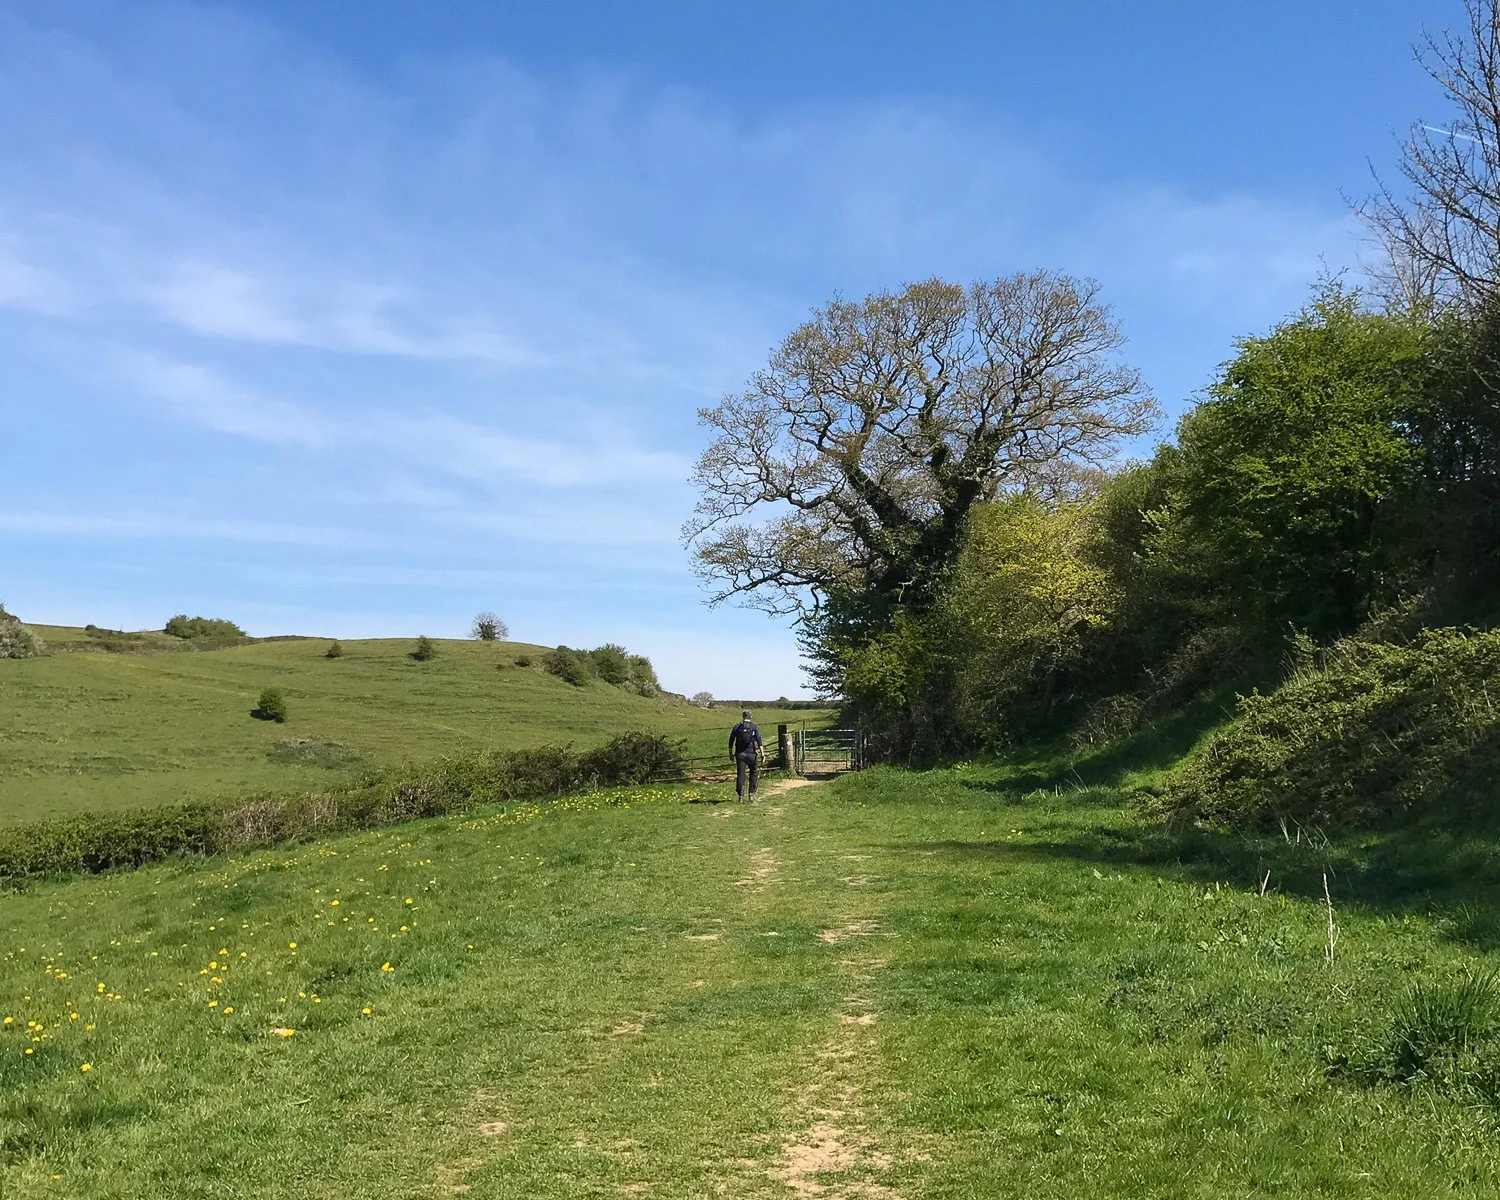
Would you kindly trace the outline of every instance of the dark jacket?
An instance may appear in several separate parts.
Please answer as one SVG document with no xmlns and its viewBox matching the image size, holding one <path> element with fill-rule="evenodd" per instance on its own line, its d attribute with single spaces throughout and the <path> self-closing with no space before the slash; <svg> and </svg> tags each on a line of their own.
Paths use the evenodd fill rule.
<svg viewBox="0 0 1500 1200">
<path fill-rule="evenodd" d="M 750 753 L 762 747 L 763 743 L 760 732 L 754 722 L 742 721 L 734 726 L 730 733 L 728 746 L 732 754 Z"/>
</svg>

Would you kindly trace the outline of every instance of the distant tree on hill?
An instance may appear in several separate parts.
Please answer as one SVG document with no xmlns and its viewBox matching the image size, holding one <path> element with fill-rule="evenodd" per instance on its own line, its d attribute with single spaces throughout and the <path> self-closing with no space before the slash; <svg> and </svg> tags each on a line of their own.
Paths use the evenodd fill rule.
<svg viewBox="0 0 1500 1200">
<path fill-rule="evenodd" d="M 488 641 L 507 640 L 509 633 L 506 623 L 492 612 L 484 611 L 475 616 L 472 624 L 471 635 L 476 640 Z"/>
<path fill-rule="evenodd" d="M 163 628 L 166 634 L 187 640 L 210 639 L 214 640 L 240 638 L 245 636 L 244 631 L 234 622 L 222 619 L 213 619 L 197 616 L 190 618 L 183 614 L 179 614 L 168 620 Z"/>
<path fill-rule="evenodd" d="M 691 703 L 702 708 L 707 709 L 711 707 L 714 701 L 713 695 L 707 691 L 701 691 L 691 696 Z"/>
<path fill-rule="evenodd" d="M 421 635 L 417 640 L 416 646 L 411 655 L 414 660 L 421 661 L 429 661 L 437 656 L 437 648 L 434 642 L 426 635 Z"/>
<path fill-rule="evenodd" d="M 342 657 L 344 652 L 340 642 L 336 640 L 331 643 L 326 652 L 325 657 L 332 659 Z"/>
<path fill-rule="evenodd" d="M 279 689 L 269 688 L 261 692 L 256 708 L 252 714 L 259 719 L 284 723 L 288 715 L 288 708 L 283 694 Z"/>
</svg>

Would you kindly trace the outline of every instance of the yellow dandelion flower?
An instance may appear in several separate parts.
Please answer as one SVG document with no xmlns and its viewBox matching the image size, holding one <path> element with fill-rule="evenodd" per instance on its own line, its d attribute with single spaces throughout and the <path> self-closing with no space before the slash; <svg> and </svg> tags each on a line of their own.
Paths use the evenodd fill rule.
<svg viewBox="0 0 1500 1200">
<path fill-rule="evenodd" d="M 389 973 L 395 970 L 389 962 L 385 962 L 382 966 L 381 971 Z"/>
<path fill-rule="evenodd" d="M 226 1006 L 223 1010 L 223 1014 L 227 1015 L 231 1014 L 236 1010 L 231 1006 Z"/>
<path fill-rule="evenodd" d="M 294 951 L 297 947 L 297 943 L 294 941 L 288 943 L 288 948 Z"/>
<path fill-rule="evenodd" d="M 95 1024 L 88 1024 L 84 1027 L 86 1032 L 92 1032 L 95 1028 Z"/>
<path fill-rule="evenodd" d="M 92 1063 L 85 1063 L 81 1064 L 80 1071 L 86 1073 L 92 1071 Z"/>
<path fill-rule="evenodd" d="M 70 1019 L 75 1021 L 80 1019 L 80 1014 L 76 1012 L 70 1013 Z"/>
<path fill-rule="evenodd" d="M 372 1014 L 372 1009 L 369 1007 L 364 1007 L 362 1010 L 362 1015 L 369 1016 Z"/>
</svg>

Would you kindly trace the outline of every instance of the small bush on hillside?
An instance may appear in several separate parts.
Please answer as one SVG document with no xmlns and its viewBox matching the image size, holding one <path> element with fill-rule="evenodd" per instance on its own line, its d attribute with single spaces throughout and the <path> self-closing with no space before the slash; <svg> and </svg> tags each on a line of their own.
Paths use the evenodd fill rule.
<svg viewBox="0 0 1500 1200">
<path fill-rule="evenodd" d="M 1348 640 L 1334 645 L 1319 664 L 1301 672 L 1271 694 L 1243 697 L 1236 720 L 1175 771 L 1155 803 L 1167 814 L 1243 827 L 1274 828 L 1281 822 L 1323 826 L 1374 826 L 1431 814 L 1480 813 L 1493 807 L 1495 776 L 1500 767 L 1500 713 L 1492 699 L 1500 695 L 1500 631 L 1480 633 L 1450 628 L 1427 630 L 1406 646 Z"/>
<path fill-rule="evenodd" d="M 274 721 L 278 723 L 284 723 L 288 715 L 288 708 L 283 694 L 279 689 L 269 688 L 262 691 L 253 714 L 257 719 Z"/>
<path fill-rule="evenodd" d="M 420 635 L 413 650 L 409 656 L 416 661 L 429 661 L 437 657 L 437 648 L 434 642 L 425 635 Z"/>
<path fill-rule="evenodd" d="M 234 622 L 221 619 L 211 619 L 198 616 L 190 618 L 182 613 L 168 620 L 163 630 L 166 634 L 186 640 L 227 640 L 245 637 L 244 631 Z"/>
<path fill-rule="evenodd" d="M 529 655 L 521 655 L 516 657 L 514 661 L 515 666 L 524 668 L 531 667 L 533 660 Z"/>
<path fill-rule="evenodd" d="M 326 658 L 334 659 L 342 657 L 344 653 L 341 643 L 335 640 L 329 646 L 325 654 Z"/>
<path fill-rule="evenodd" d="M 45 653 L 45 645 L 41 638 L 21 623 L 19 619 L 9 612 L 0 603 L 0 659 L 25 659 L 39 657 Z"/>
<path fill-rule="evenodd" d="M 504 640 L 508 637 L 509 631 L 507 625 L 493 613 L 487 611 L 477 614 L 474 619 L 471 630 L 471 636 L 477 640 L 490 641 Z"/>
</svg>

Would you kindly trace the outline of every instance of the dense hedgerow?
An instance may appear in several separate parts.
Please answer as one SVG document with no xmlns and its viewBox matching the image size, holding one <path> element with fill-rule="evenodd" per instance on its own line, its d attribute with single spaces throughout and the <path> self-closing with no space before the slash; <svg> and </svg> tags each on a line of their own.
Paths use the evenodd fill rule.
<svg viewBox="0 0 1500 1200">
<path fill-rule="evenodd" d="M 659 696 L 661 689 L 652 665 L 645 656 L 631 654 L 618 644 L 607 644 L 591 650 L 575 649 L 562 644 L 547 654 L 544 664 L 548 672 L 575 686 L 584 686 L 592 680 L 597 679 L 626 691 L 649 698 Z"/>
<path fill-rule="evenodd" d="M 1243 697 L 1237 718 L 1176 771 L 1154 803 L 1172 815 L 1241 827 L 1268 828 L 1283 822 L 1331 827 L 1384 825 L 1433 814 L 1479 813 L 1494 804 L 1496 771 L 1500 764 L 1500 633 L 1445 628 L 1425 630 L 1406 645 L 1345 640 L 1271 694 Z"/>
<path fill-rule="evenodd" d="M 37 877 L 138 866 L 170 857 L 204 855 L 460 812 L 480 804 L 553 797 L 601 786 L 620 786 L 683 778 L 685 749 L 683 742 L 648 733 L 627 733 L 592 751 L 552 747 L 461 756 L 372 776 L 345 790 L 306 794 L 268 794 L 230 801 L 169 806 L 116 813 L 92 813 L 74 818 L 0 828 L 0 883 L 17 884 Z"/>
<path fill-rule="evenodd" d="M 189 618 L 183 613 L 168 619 L 162 632 L 186 640 L 210 640 L 217 641 L 244 638 L 244 632 L 235 622 L 222 619 L 213 619 L 197 616 Z"/>
</svg>

